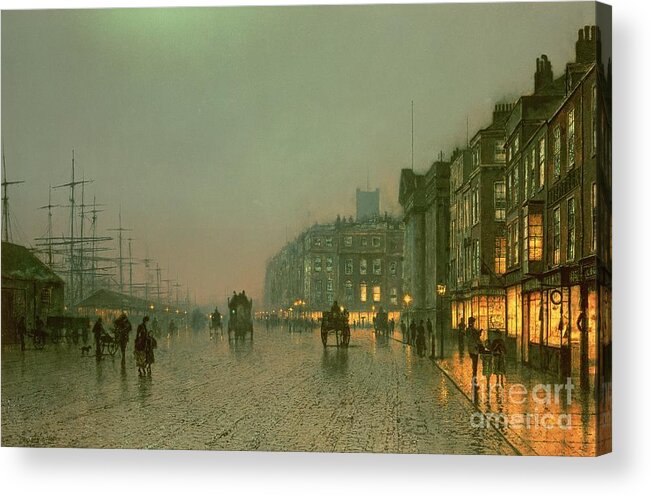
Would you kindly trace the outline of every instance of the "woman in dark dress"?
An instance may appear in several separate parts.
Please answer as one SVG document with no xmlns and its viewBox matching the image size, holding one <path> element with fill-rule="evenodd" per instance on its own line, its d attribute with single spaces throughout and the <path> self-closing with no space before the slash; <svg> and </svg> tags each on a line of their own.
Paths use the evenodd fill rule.
<svg viewBox="0 0 651 496">
<path fill-rule="evenodd" d="M 147 351 L 149 338 L 149 334 L 146 327 L 149 317 L 145 316 L 142 322 L 137 328 L 134 346 L 134 354 L 139 375 L 143 375 L 146 373 L 147 365 Z"/>
</svg>

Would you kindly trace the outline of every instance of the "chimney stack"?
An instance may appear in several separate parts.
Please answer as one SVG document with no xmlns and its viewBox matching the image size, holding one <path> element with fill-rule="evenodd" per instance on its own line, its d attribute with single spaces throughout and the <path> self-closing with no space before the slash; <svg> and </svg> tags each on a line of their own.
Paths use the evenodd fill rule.
<svg viewBox="0 0 651 496">
<path fill-rule="evenodd" d="M 541 57 L 536 59 L 536 71 L 534 79 L 534 91 L 537 92 L 544 87 L 553 82 L 553 73 L 551 63 L 548 59 L 547 55 L 543 54 Z"/>
<path fill-rule="evenodd" d="M 598 26 L 586 26 L 578 31 L 578 39 L 576 43 L 576 63 L 589 64 L 597 62 L 601 62 L 601 46 L 600 31 Z"/>
</svg>

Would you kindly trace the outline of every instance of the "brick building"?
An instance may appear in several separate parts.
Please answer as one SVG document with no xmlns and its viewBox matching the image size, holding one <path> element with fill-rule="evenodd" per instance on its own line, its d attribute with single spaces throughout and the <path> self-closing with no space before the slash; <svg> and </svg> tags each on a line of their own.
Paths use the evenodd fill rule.
<svg viewBox="0 0 651 496">
<path fill-rule="evenodd" d="M 450 213 L 450 241 L 451 245 L 450 288 L 452 327 L 456 328 L 463 319 L 465 323 L 470 316 L 477 318 L 479 328 L 486 329 L 505 330 L 505 296 L 502 276 L 506 268 L 505 206 L 506 192 L 504 177 L 505 159 L 505 124 L 513 108 L 512 104 L 497 104 L 494 109 L 492 124 L 476 133 L 469 143 L 469 149 L 459 152 L 452 165 Z"/>
</svg>

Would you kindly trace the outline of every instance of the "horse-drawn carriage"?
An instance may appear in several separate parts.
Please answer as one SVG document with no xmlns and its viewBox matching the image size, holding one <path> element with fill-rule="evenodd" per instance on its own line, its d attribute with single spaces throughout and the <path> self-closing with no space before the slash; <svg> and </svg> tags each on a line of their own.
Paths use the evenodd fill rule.
<svg viewBox="0 0 651 496">
<path fill-rule="evenodd" d="M 323 312 L 321 323 L 321 339 L 324 347 L 327 347 L 328 334 L 334 334 L 335 336 L 337 347 L 348 347 L 350 340 L 350 333 L 349 316 L 347 311 L 338 311 L 333 310 L 329 311 Z"/>
<path fill-rule="evenodd" d="M 231 332 L 236 337 L 241 337 L 248 333 L 249 333 L 252 340 L 253 331 L 252 308 L 252 299 L 248 298 L 243 290 L 241 293 L 237 294 L 234 293 L 232 297 L 228 299 L 229 316 L 228 323 L 228 333 L 230 338 Z"/>
<path fill-rule="evenodd" d="M 385 335 L 389 333 L 389 321 L 387 312 L 382 309 L 380 309 L 375 316 L 373 320 L 374 329 L 376 333 L 384 334 Z"/>
</svg>

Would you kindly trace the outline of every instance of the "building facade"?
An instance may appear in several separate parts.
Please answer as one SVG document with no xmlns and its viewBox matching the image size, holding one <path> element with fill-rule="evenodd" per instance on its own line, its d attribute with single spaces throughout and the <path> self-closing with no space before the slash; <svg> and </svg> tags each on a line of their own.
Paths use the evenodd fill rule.
<svg viewBox="0 0 651 496">
<path fill-rule="evenodd" d="M 6 342 L 13 342 L 17 340 L 17 322 L 24 317 L 28 329 L 34 328 L 38 316 L 45 322 L 49 316 L 62 316 L 67 309 L 64 306 L 64 281 L 25 247 L 7 242 L 2 242 L 2 339 Z"/>
<path fill-rule="evenodd" d="M 506 269 L 506 239 L 505 235 L 506 191 L 504 176 L 505 160 L 505 123 L 513 108 L 512 104 L 498 104 L 495 108 L 491 125 L 481 130 L 470 140 L 469 149 L 459 153 L 452 166 L 450 214 L 451 218 L 450 227 L 451 260 L 450 267 L 450 288 L 452 327 L 457 328 L 461 322 L 465 323 L 470 316 L 474 316 L 480 329 L 505 331 L 505 297 L 503 275 Z"/>
<path fill-rule="evenodd" d="M 450 162 L 440 160 L 433 163 L 426 173 L 418 174 L 410 169 L 402 169 L 399 197 L 399 201 L 403 209 L 405 229 L 404 235 L 403 291 L 405 295 L 403 302 L 409 320 L 421 321 L 430 318 L 434 327 L 443 329 L 449 327 L 449 307 L 447 298 L 450 252 Z"/>
<path fill-rule="evenodd" d="M 389 312 L 393 319 L 398 319 L 402 300 L 402 267 L 404 228 L 403 223 L 387 215 L 368 217 L 362 214 L 361 221 L 343 218 L 327 224 L 316 224 L 302 233 L 292 242 L 288 244 L 267 263 L 265 282 L 265 305 L 268 312 L 289 316 L 317 318 L 336 301 L 350 312 L 350 319 L 361 325 L 371 323 L 374 314 L 381 308 Z"/>
<path fill-rule="evenodd" d="M 518 101 L 507 124 L 507 162 L 506 173 L 507 207 L 507 260 L 506 285 L 507 337 L 513 351 L 520 360 L 533 366 L 565 376 L 579 376 L 582 386 L 590 386 L 590 368 L 598 366 L 601 371 L 608 371 L 610 342 L 611 200 L 611 140 L 609 84 L 600 57 L 599 33 L 595 26 L 579 30 L 575 62 L 567 64 L 564 77 L 552 80 L 551 66 L 545 58 L 537 64 L 536 83 L 543 72 L 542 78 L 553 81 Z"/>
</svg>

